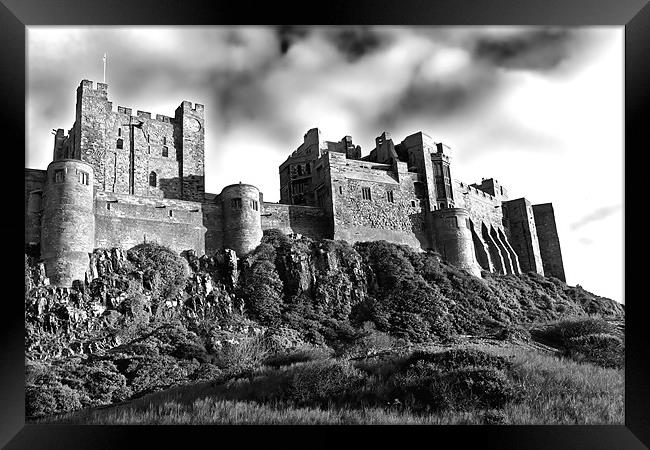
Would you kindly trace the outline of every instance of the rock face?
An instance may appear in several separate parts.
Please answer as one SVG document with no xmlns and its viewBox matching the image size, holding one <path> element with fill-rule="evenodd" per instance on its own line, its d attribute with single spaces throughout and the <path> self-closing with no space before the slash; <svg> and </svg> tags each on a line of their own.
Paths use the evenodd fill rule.
<svg viewBox="0 0 650 450">
<path fill-rule="evenodd" d="M 526 322 L 553 320 L 569 315 L 599 314 L 624 317 L 624 308 L 615 302 L 533 273 L 506 277 L 490 276 L 480 281 L 446 265 L 434 254 L 405 253 L 386 273 L 386 262 L 396 247 L 385 242 L 376 247 L 387 253 L 373 253 L 343 242 L 324 239 L 315 241 L 299 236 L 274 235 L 265 237 L 263 245 L 239 262 L 233 250 L 219 250 L 212 256 L 197 257 L 192 251 L 182 253 L 190 270 L 183 289 L 162 300 L 156 299 L 150 284 L 126 252 L 119 249 L 97 249 L 91 254 L 85 283 L 77 282 L 70 288 L 50 286 L 41 262 L 26 256 L 26 351 L 33 359 L 39 359 L 102 352 L 120 344 L 125 328 L 134 324 L 148 324 L 160 308 L 163 315 L 179 318 L 189 324 L 208 323 L 215 324 L 223 319 L 250 316 L 247 303 L 240 296 L 242 286 L 254 279 L 261 280 L 255 268 L 261 259 L 276 281 L 277 301 L 286 305 L 307 301 L 320 316 L 349 323 L 355 308 L 374 308 L 376 313 L 395 322 L 383 330 L 389 332 L 405 320 L 410 320 L 428 307 L 435 308 L 448 330 L 459 333 L 479 332 L 482 323 L 493 322 L 504 326 Z M 412 301 L 421 302 L 417 309 L 390 310 Z M 262 276 L 261 285 L 269 283 Z M 226 341 L 229 330 L 223 330 Z"/>
<path fill-rule="evenodd" d="M 362 259 L 358 252 L 350 251 L 351 247 L 327 239 L 316 241 L 304 238 L 290 240 L 278 248 L 275 262 L 277 271 L 283 283 L 285 297 L 293 297 L 303 295 L 310 296 L 323 312 L 342 318 L 349 314 L 353 306 L 365 300 L 367 295 L 367 282 Z"/>
</svg>

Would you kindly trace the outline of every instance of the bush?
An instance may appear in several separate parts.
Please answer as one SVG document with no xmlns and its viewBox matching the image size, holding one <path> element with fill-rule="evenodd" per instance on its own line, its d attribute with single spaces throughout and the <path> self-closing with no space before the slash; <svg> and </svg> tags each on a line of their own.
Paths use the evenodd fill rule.
<svg viewBox="0 0 650 450">
<path fill-rule="evenodd" d="M 404 405 L 420 411 L 467 410 L 474 408 L 501 408 L 507 403 L 520 398 L 515 384 L 508 377 L 506 371 L 511 368 L 511 363 L 504 358 L 472 349 L 455 349 L 438 353 L 416 352 L 403 362 L 401 367 L 393 377 L 396 397 L 402 399 Z"/>
<path fill-rule="evenodd" d="M 289 398 L 299 405 L 308 405 L 317 404 L 326 408 L 331 403 L 343 402 L 357 396 L 364 383 L 364 374 L 346 361 L 326 360 L 324 361 L 315 361 L 296 368 L 289 385 Z"/>
<path fill-rule="evenodd" d="M 245 259 L 239 279 L 237 292 L 239 297 L 243 299 L 247 312 L 251 318 L 265 325 L 273 325 L 278 323 L 280 318 L 280 309 L 282 302 L 283 285 L 277 272 L 275 264 L 276 251 L 270 244 L 262 243 L 252 252 Z"/>
<path fill-rule="evenodd" d="M 512 364 L 505 358 L 473 349 L 454 349 L 442 352 L 433 352 L 417 351 L 406 361 L 405 368 L 410 369 L 416 367 L 424 363 L 436 370 L 454 370 L 467 367 L 479 367 L 490 368 L 500 370 L 511 368 Z"/>
<path fill-rule="evenodd" d="M 242 340 L 236 343 L 224 342 L 222 348 L 217 352 L 216 359 L 216 363 L 219 368 L 231 374 L 249 373 L 256 368 L 261 366 L 269 354 L 269 350 L 264 338 L 259 336 L 254 336 Z"/>
<path fill-rule="evenodd" d="M 531 336 L 542 343 L 558 348 L 563 356 L 569 357 L 579 362 L 591 363 L 605 367 L 620 368 L 624 367 L 624 352 L 625 348 L 622 336 L 618 337 L 616 328 L 606 320 L 598 318 L 580 318 L 552 323 L 542 327 L 531 330 Z"/>
<path fill-rule="evenodd" d="M 155 314 L 160 311 L 165 302 L 173 299 L 184 290 L 189 272 L 189 268 L 186 260 L 167 247 L 153 243 L 142 243 L 128 250 L 127 255 L 128 260 L 135 266 L 136 270 L 142 271 L 143 283 L 145 288 L 152 291 L 152 312 Z"/>
</svg>

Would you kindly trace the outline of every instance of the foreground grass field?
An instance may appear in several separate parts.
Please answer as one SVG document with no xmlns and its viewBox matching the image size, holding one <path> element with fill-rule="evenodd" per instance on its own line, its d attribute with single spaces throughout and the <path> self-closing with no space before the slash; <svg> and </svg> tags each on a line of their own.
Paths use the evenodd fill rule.
<svg viewBox="0 0 650 450">
<path fill-rule="evenodd" d="M 465 372 L 450 369 L 446 372 L 473 375 L 459 383 L 437 378 L 443 372 L 414 371 L 423 364 L 414 362 L 412 355 L 392 355 L 353 362 L 332 359 L 301 362 L 275 368 L 264 366 L 246 377 L 181 386 L 159 392 L 116 406 L 85 410 L 39 421 L 46 422 L 84 424 L 624 424 L 624 375 L 621 369 L 606 368 L 549 355 L 524 345 L 495 345 L 483 342 L 458 345 L 445 350 L 459 350 L 484 360 L 475 367 L 464 368 Z M 432 395 L 445 404 L 444 408 L 422 408 L 417 395 Z M 486 369 L 491 364 L 499 365 L 501 360 L 507 361 L 507 379 L 502 377 L 496 366 Z M 391 397 L 400 394 L 403 401 Z M 431 391 L 421 391 L 428 386 Z"/>
</svg>

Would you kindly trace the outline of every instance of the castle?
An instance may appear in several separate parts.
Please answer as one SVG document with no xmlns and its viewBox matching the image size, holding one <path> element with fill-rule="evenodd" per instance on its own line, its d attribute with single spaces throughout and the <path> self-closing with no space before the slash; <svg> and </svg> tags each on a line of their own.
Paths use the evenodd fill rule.
<svg viewBox="0 0 650 450">
<path fill-rule="evenodd" d="M 482 270 L 504 274 L 532 271 L 565 280 L 561 251 L 551 203 L 532 205 L 526 198 L 509 199 L 507 190 L 494 179 L 485 179 L 479 184 L 467 184 L 453 179 L 448 147 L 420 131 L 395 144 L 387 132 L 376 138 L 376 146 L 365 158 L 347 135 L 340 142 L 322 141 L 319 129 L 309 129 L 302 144 L 279 167 L 281 194 L 279 203 L 264 202 L 262 194 L 255 186 L 241 183 L 224 187 L 219 195 L 204 192 L 204 105 L 183 101 L 172 117 L 120 107 L 115 108 L 108 99 L 107 84 L 83 80 L 77 88 L 75 123 L 66 135 L 63 129 L 55 130 L 53 160 L 46 170 L 25 169 L 25 244 L 39 252 L 52 284 L 70 286 L 75 279 L 84 280 L 92 249 L 118 247 L 127 249 L 143 242 L 158 242 L 178 252 L 192 250 L 199 255 L 211 255 L 221 248 L 231 248 L 240 256 L 254 249 L 260 242 L 264 230 L 274 228 L 311 237 L 355 241 L 385 240 L 439 253 L 449 262 L 479 277 Z"/>
</svg>

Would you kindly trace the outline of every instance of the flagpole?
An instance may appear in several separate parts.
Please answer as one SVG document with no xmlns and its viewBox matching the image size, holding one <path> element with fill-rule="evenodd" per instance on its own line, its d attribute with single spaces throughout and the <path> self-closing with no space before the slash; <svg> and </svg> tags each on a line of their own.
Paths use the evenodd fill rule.
<svg viewBox="0 0 650 450">
<path fill-rule="evenodd" d="M 103 83 L 105 83 L 106 79 L 105 80 L 106 70 L 106 61 L 107 57 L 106 53 L 104 53 L 103 60 Z"/>
</svg>

